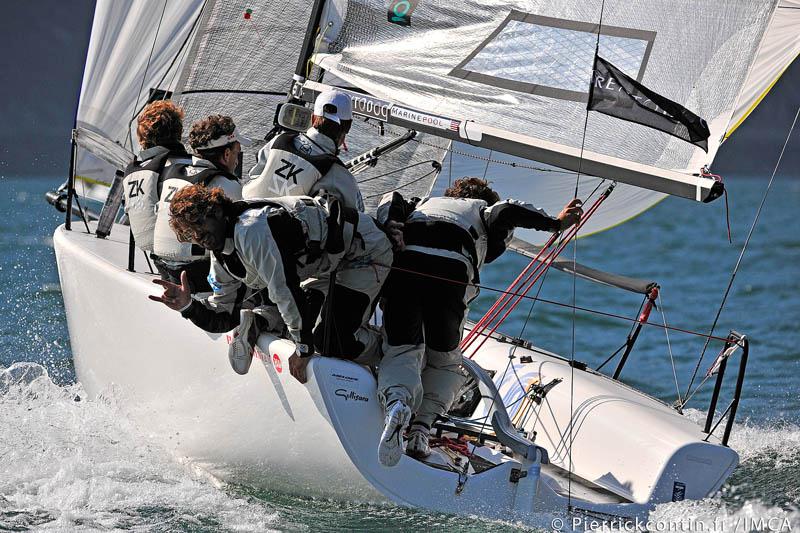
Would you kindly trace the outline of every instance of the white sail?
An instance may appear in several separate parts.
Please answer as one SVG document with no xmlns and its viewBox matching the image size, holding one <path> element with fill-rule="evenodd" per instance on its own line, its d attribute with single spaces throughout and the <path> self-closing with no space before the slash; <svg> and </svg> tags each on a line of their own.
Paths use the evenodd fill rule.
<svg viewBox="0 0 800 533">
<path fill-rule="evenodd" d="M 769 92 L 778 80 L 800 53 L 800 0 L 780 0 L 774 15 L 764 36 L 757 55 L 739 97 L 735 111 L 729 123 L 725 136 L 726 140 L 744 121 Z"/>
<path fill-rule="evenodd" d="M 179 101 L 187 111 L 186 123 L 213 113 L 230 114 L 246 135 L 259 140 L 272 128 L 277 105 L 285 101 L 290 88 L 311 12 L 311 2 L 297 0 L 279 2 L 209 1 L 206 5 L 206 15 L 202 19 L 187 68 L 179 89 Z M 427 193 L 436 175 L 425 161 L 442 162 L 448 141 L 420 136 L 414 141 L 382 158 L 376 167 L 361 172 L 358 176 L 368 209 L 374 207 L 382 193 L 397 187 L 412 195 L 423 195 Z M 348 137 L 347 148 L 339 157 L 346 160 L 404 133 L 405 129 L 388 126 L 382 129 L 375 123 L 367 124 L 357 119 Z M 244 153 L 244 171 L 254 165 L 256 152 L 264 143 L 258 142 Z M 310 66 L 306 75 L 319 79 L 326 74 Z M 421 163 L 406 170 L 396 170 L 417 163 Z M 325 38 L 324 34 L 316 41 L 321 44 Z M 381 176 L 390 171 L 396 171 L 385 177 Z M 335 12 L 329 9 L 330 16 L 335 17 Z"/>
<path fill-rule="evenodd" d="M 78 124 L 132 150 L 137 148 L 131 142 L 131 124 L 139 110 L 146 102 L 151 89 L 173 91 L 182 65 L 179 55 L 203 5 L 203 0 L 182 0 L 178 2 L 162 0 L 141 1 L 98 0 L 84 73 L 78 116 Z"/>
<path fill-rule="evenodd" d="M 722 2 L 688 3 L 597 1 L 574 3 L 551 1 L 528 2 L 500 0 L 482 3 L 480 9 L 431 1 L 416 3 L 409 27 L 388 23 L 385 3 L 374 0 L 336 0 L 337 16 L 330 19 L 343 20 L 341 32 L 332 34 L 339 26 L 333 23 L 327 37 L 331 46 L 316 55 L 317 63 L 340 77 L 400 107 L 406 106 L 459 124 L 458 141 L 494 149 L 495 159 L 503 159 L 502 151 L 622 182 L 586 227 L 585 236 L 613 227 L 650 208 L 669 193 L 703 201 L 714 182 L 696 175 L 704 165 L 710 165 L 729 125 L 753 99 L 746 92 L 764 94 L 762 85 L 772 83 L 793 58 L 800 43 L 800 33 L 789 29 L 800 10 L 787 9 L 789 1 Z M 585 102 L 598 30 L 600 53 L 645 85 L 707 119 L 711 132 L 708 153 L 662 132 L 611 117 L 589 114 L 584 138 Z M 502 196 L 525 199 L 554 213 L 575 193 L 576 173 L 521 171 L 506 166 L 489 168 L 489 176 Z M 592 190 L 600 179 L 582 176 L 579 197 Z M 518 236 L 536 245 L 543 241 L 538 232 L 522 231 Z M 756 81 L 762 71 L 768 82 Z"/>
<path fill-rule="evenodd" d="M 75 137 L 78 146 L 75 173 L 75 190 L 82 196 L 102 201 L 116 170 L 123 168 L 138 148 L 135 132 L 135 117 L 148 100 L 153 89 L 165 94 L 173 91 L 184 63 L 189 40 L 203 5 L 203 0 L 183 0 L 179 2 L 163 0 L 138 1 L 134 0 L 97 0 L 92 30 L 83 77 Z"/>
<path fill-rule="evenodd" d="M 503 147 L 516 146 L 524 155 L 576 170 L 642 185 L 653 191 L 622 183 L 587 229 L 589 233 L 611 227 L 650 207 L 667 193 L 703 199 L 714 181 L 691 175 L 712 159 L 721 138 L 752 104 L 748 91 L 763 96 L 762 86 L 788 65 L 800 42 L 790 28 L 800 10 L 789 9 L 797 0 L 707 3 L 701 9 L 682 3 L 669 7 L 654 1 L 605 2 L 599 50 L 644 83 L 708 119 L 712 132 L 709 153 L 655 130 L 597 114 L 590 115 L 585 142 L 582 135 L 585 112 L 580 91 L 587 79 L 600 12 L 600 1 L 565 6 L 558 2 L 495 1 L 477 10 L 428 1 L 417 4 L 409 28 L 387 23 L 385 3 L 374 0 L 327 1 L 316 43 L 316 60 L 328 71 L 309 67 L 306 74 L 330 84 L 345 84 L 435 116 L 450 114 L 459 119 L 455 138 L 475 145 L 494 138 L 496 158 L 504 158 Z M 103 2 L 98 3 L 79 112 L 79 127 L 112 143 L 87 142 L 88 132 L 79 131 L 79 146 L 91 145 L 92 160 L 85 151 L 79 155 L 78 178 L 109 180 L 136 143 L 131 134 L 131 114 L 147 100 L 151 89 L 171 91 L 187 111 L 187 123 L 210 113 L 230 113 L 245 133 L 257 139 L 271 128 L 275 108 L 289 88 L 312 4 L 298 0 L 279 3 L 265 1 Z M 366 197 L 412 182 L 429 171 L 423 166 L 370 181 L 405 162 L 441 161 L 449 139 L 422 136 L 359 177 L 368 189 Z M 526 199 L 552 210 L 574 191 L 574 174 L 529 173 L 525 179 L 494 180 L 501 194 Z M 425 124 L 398 120 L 399 127 L 386 126 L 383 138 L 374 119 L 370 124 L 356 123 L 345 160 L 414 126 L 425 132 Z M 425 179 L 405 192 L 421 196 L 431 187 Z M 252 162 L 259 143 L 245 154 L 245 171 Z M 677 18 L 673 10 L 692 10 L 691 16 Z M 692 28 L 669 21 L 688 19 Z M 431 131 L 446 137 L 448 131 Z"/>
<path fill-rule="evenodd" d="M 557 215 L 568 199 L 573 197 L 577 181 L 575 173 L 543 168 L 537 171 L 530 161 L 460 146 L 456 148 L 484 157 L 491 155 L 493 160 L 501 160 L 511 164 L 486 163 L 477 159 L 473 165 L 457 159 L 453 163 L 453 169 L 446 167 L 435 185 L 434 194 L 442 194 L 453 179 L 466 175 L 485 177 L 502 198 L 525 199 L 553 216 Z M 637 216 L 666 197 L 661 193 L 618 182 L 613 192 L 604 202 L 601 209 L 588 219 L 579 236 L 586 237 L 619 225 Z M 612 181 L 590 176 L 581 176 L 578 189 L 578 197 L 587 202 L 587 207 L 609 186 Z M 534 245 L 543 245 L 551 235 L 546 232 L 516 228 L 515 237 Z"/>
<path fill-rule="evenodd" d="M 462 121 L 462 135 L 479 144 L 482 136 L 493 135 L 499 143 L 529 145 L 531 153 L 521 155 L 566 167 L 576 167 L 580 158 L 584 172 L 602 171 L 602 165 L 624 171 L 637 164 L 654 169 L 655 183 L 678 179 L 667 172 L 690 174 L 711 163 L 715 150 L 705 154 L 701 149 L 659 131 L 610 117 L 591 114 L 584 139 L 585 106 L 602 6 L 599 53 L 645 85 L 707 119 L 711 132 L 710 145 L 721 142 L 749 69 L 777 2 L 773 0 L 742 2 L 669 3 L 657 1 L 591 1 L 576 3 L 552 1 L 528 2 L 509 0 L 482 1 L 480 9 L 434 1 L 418 2 L 409 27 L 388 23 L 385 1 L 373 0 L 338 2 L 345 23 L 326 53 L 317 54 L 318 64 L 378 97 L 428 113 Z M 477 124 L 470 134 L 471 120 Z"/>
</svg>

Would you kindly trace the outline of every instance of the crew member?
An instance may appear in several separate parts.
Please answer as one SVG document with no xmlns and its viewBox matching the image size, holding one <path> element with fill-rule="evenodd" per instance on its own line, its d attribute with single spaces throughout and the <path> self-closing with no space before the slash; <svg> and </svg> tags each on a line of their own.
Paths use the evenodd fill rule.
<svg viewBox="0 0 800 533">
<path fill-rule="evenodd" d="M 181 142 L 184 111 L 170 100 L 159 100 L 150 103 L 144 107 L 137 120 L 137 135 L 142 150 L 127 167 L 124 174 L 124 206 L 137 247 L 147 252 L 153 252 L 154 234 L 156 223 L 155 207 L 159 200 L 163 180 L 161 176 L 164 171 L 174 165 L 191 165 L 191 157 Z"/>
<path fill-rule="evenodd" d="M 243 198 L 248 199 L 303 195 L 314 196 L 330 194 L 336 197 L 345 207 L 364 211 L 363 199 L 354 176 L 346 169 L 338 157 L 339 151 L 352 124 L 352 103 L 348 94 L 335 90 L 329 90 L 321 93 L 316 99 L 312 119 L 312 127 L 304 133 L 288 132 L 280 134 L 259 151 L 257 164 L 249 171 L 251 180 L 243 186 Z"/>
<path fill-rule="evenodd" d="M 180 275 L 183 270 L 187 273 L 192 292 L 211 292 L 207 279 L 210 266 L 210 254 L 200 246 L 179 241 L 170 226 L 169 204 L 178 190 L 195 183 L 200 183 L 209 187 L 220 187 L 229 199 L 241 200 L 241 186 L 235 173 L 238 163 L 242 145 L 249 146 L 250 141 L 238 134 L 231 116 L 212 115 L 194 123 L 189 134 L 189 144 L 196 155 L 191 159 L 190 164 L 176 164 L 166 167 L 160 176 L 160 197 L 158 201 L 152 258 L 163 278 L 175 283 L 180 283 Z"/>
<path fill-rule="evenodd" d="M 297 347 L 296 353 L 289 359 L 290 372 L 302 383 L 306 380 L 305 369 L 315 347 L 325 355 L 355 360 L 360 363 L 372 362 L 380 343 L 380 335 L 367 326 L 375 300 L 388 273 L 392 253 L 390 241 L 370 217 L 339 205 L 335 199 L 324 200 L 310 197 L 286 197 L 264 200 L 232 202 L 219 188 L 209 189 L 198 184 L 185 187 L 176 193 L 170 206 L 172 228 L 181 240 L 195 242 L 212 252 L 210 281 L 215 292 L 204 300 L 191 299 L 184 273 L 180 285 L 160 280 L 154 282 L 164 287 L 163 295 L 149 297 L 177 310 L 207 332 L 226 332 L 238 323 L 239 316 L 234 310 L 241 304 L 246 288 L 258 291 L 266 288 Z M 301 291 L 301 281 L 318 277 L 335 271 L 333 295 L 329 295 L 327 286 L 307 287 Z M 249 351 L 241 355 L 247 360 L 234 367 L 240 373 L 246 373 L 253 354 Z"/>
<path fill-rule="evenodd" d="M 554 232 L 564 230 L 578 221 L 582 213 L 579 200 L 572 200 L 555 219 L 528 204 L 513 200 L 499 201 L 499 196 L 481 178 L 461 178 L 445 191 L 445 197 L 428 198 L 416 204 L 406 201 L 396 192 L 385 195 L 378 209 L 378 220 L 402 231 L 402 238 L 395 238 L 399 250 L 384 291 L 384 355 L 379 368 L 378 391 L 386 412 L 385 425 L 378 448 L 379 461 L 386 466 L 395 466 L 403 454 L 403 435 L 414 413 L 406 451 L 410 455 L 424 458 L 431 454 L 428 441 L 430 426 L 449 409 L 465 379 L 461 369 L 462 356 L 459 346 L 468 305 L 477 295 L 478 274 L 483 264 L 492 262 L 504 252 L 516 226 Z"/>
</svg>

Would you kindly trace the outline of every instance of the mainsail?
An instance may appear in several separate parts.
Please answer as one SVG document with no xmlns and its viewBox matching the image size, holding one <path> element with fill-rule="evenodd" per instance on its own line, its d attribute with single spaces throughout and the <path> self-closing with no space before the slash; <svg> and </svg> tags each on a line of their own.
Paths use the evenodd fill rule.
<svg viewBox="0 0 800 533">
<path fill-rule="evenodd" d="M 394 106 L 390 114 L 402 125 L 406 118 L 421 124 L 433 122 L 442 135 L 461 142 L 548 163 L 573 172 L 563 174 L 503 169 L 493 183 L 502 195 L 531 201 L 553 213 L 575 193 L 575 171 L 623 182 L 586 228 L 588 234 L 615 226 L 656 204 L 667 193 L 703 201 L 712 197 L 713 181 L 698 175 L 713 159 L 741 104 L 749 99 L 743 92 L 764 87 L 752 80 L 756 70 L 769 70 L 772 81 L 785 69 L 800 40 L 785 29 L 790 15 L 784 1 L 764 0 L 741 2 L 670 3 L 650 1 L 531 2 L 496 0 L 475 5 L 429 1 L 416 3 L 410 26 L 388 23 L 385 3 L 377 0 L 335 0 L 335 25 L 323 19 L 331 44 L 316 54 L 316 64 Z M 595 49 L 627 74 L 706 119 L 711 131 L 708 153 L 668 135 L 610 117 L 586 114 L 586 101 Z M 579 196 L 596 188 L 599 178 L 580 178 Z M 518 235 L 534 243 L 542 243 L 535 231 Z M 772 59 L 780 55 L 777 65 L 762 55 L 770 42 Z"/>
<path fill-rule="evenodd" d="M 289 91 L 311 11 L 311 2 L 296 0 L 281 2 L 255 2 L 241 1 L 208 1 L 197 38 L 190 53 L 191 61 L 180 84 L 177 99 L 187 111 L 187 123 L 212 113 L 230 114 L 237 123 L 241 123 L 243 132 L 255 139 L 262 139 L 272 128 L 277 105 L 285 100 Z M 410 143 L 382 158 L 378 166 L 358 174 L 367 207 L 373 207 L 384 192 L 400 187 L 413 195 L 425 196 L 436 176 L 432 171 L 432 162 L 440 164 L 448 141 L 430 138 L 426 141 Z M 375 122 L 368 124 L 358 119 L 348 137 L 347 150 L 340 155 L 344 161 L 403 133 L 404 129 L 386 125 L 382 129 Z M 256 151 L 263 145 L 263 140 L 244 153 L 244 172 L 254 164 Z M 326 74 L 309 66 L 306 75 L 320 80 Z M 408 166 L 412 168 L 395 172 L 387 176 L 381 175 Z M 317 43 L 325 39 L 325 34 L 318 36 Z"/>
<path fill-rule="evenodd" d="M 761 40 L 758 52 L 738 98 L 735 110 L 725 133 L 726 140 L 736 130 L 763 99 L 786 70 L 800 53 L 800 0 L 780 0 L 770 23 Z"/>
<path fill-rule="evenodd" d="M 527 200 L 554 213 L 575 192 L 576 174 L 580 169 L 579 197 L 590 193 L 603 178 L 622 182 L 585 229 L 586 234 L 606 229 L 633 217 L 671 193 L 701 200 L 709 197 L 714 181 L 697 175 L 703 166 L 710 165 L 723 138 L 732 132 L 799 52 L 800 38 L 791 29 L 798 17 L 797 0 L 710 1 L 706 3 L 602 0 L 581 2 L 501 0 L 453 5 L 442 0 L 417 2 L 408 26 L 390 23 L 383 0 L 328 0 L 314 38 L 315 55 L 302 74 L 306 96 L 329 85 L 342 86 L 388 106 L 380 114 L 356 121 L 343 160 L 412 129 L 423 133 L 358 176 L 368 201 L 397 186 L 409 196 L 428 194 L 451 141 L 458 151 L 479 151 L 483 157 L 516 165 L 487 165 L 488 175 L 501 195 Z M 150 98 L 173 97 L 187 109 L 187 123 L 210 113 L 232 114 L 244 133 L 258 140 L 272 128 L 276 106 L 287 99 L 312 7 L 310 0 L 279 2 L 198 0 L 145 2 L 98 0 L 78 114 L 76 175 L 79 192 L 91 183 L 108 183 L 136 150 L 135 115 Z M 601 55 L 644 84 L 704 117 L 711 128 L 708 153 L 663 133 L 601 115 L 586 117 L 585 102 L 596 44 Z M 531 159 L 557 166 L 557 172 L 534 170 L 530 163 Z M 245 153 L 245 172 L 254 159 L 258 144 Z M 536 231 L 517 235 L 537 244 Z"/>
</svg>

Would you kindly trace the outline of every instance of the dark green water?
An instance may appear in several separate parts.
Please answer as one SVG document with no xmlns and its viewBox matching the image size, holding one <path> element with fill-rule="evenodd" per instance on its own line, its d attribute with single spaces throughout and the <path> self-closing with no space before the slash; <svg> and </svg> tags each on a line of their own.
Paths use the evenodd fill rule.
<svg viewBox="0 0 800 533">
<path fill-rule="evenodd" d="M 63 217 L 43 201 L 43 193 L 57 184 L 57 180 L 1 178 L 0 187 L 0 368 L 0 387 L 0 529 L 73 530 L 129 529 L 167 531 L 357 530 L 421 530 L 498 531 L 519 527 L 511 524 L 420 512 L 391 506 L 346 504 L 254 491 L 246 487 L 220 487 L 163 451 L 154 439 L 124 418 L 112 399 L 88 402 L 75 380 L 62 301 L 50 236 Z M 743 460 L 720 497 L 703 502 L 670 504 L 653 513 L 658 520 L 722 520 L 726 530 L 743 531 L 741 521 L 753 517 L 788 516 L 798 528 L 795 508 L 800 502 L 800 337 L 798 333 L 800 241 L 794 216 L 800 200 L 800 181 L 777 181 L 717 328 L 719 334 L 734 328 L 750 336 L 752 348 L 745 393 L 731 443 Z M 727 243 L 722 201 L 708 206 L 670 198 L 623 227 L 578 242 L 578 260 L 592 266 L 660 282 L 668 324 L 707 333 L 767 181 L 743 178 L 729 181 L 733 246 Z M 674 401 L 677 391 L 663 331 L 650 327 L 644 331 L 622 377 L 627 382 L 666 401 Z M 573 349 L 573 311 L 537 302 L 523 331 L 529 304 L 503 328 L 510 334 L 527 337 L 542 347 L 569 356 Z M 623 343 L 629 323 L 579 312 L 575 316 L 574 357 L 595 366 Z M 641 298 L 578 280 L 575 286 L 577 305 L 634 317 Z M 701 337 L 671 332 L 670 339 L 680 391 L 684 391 L 703 345 Z M 483 272 L 484 284 L 501 288 L 526 262 L 509 253 Z M 572 302 L 573 278 L 553 271 L 549 276 L 540 297 L 567 303 Z M 707 409 L 708 390 L 697 393 L 691 415 L 699 419 Z M 494 299 L 484 291 L 472 313 L 477 317 Z M 699 371 L 702 377 L 719 348 L 712 345 Z"/>
</svg>

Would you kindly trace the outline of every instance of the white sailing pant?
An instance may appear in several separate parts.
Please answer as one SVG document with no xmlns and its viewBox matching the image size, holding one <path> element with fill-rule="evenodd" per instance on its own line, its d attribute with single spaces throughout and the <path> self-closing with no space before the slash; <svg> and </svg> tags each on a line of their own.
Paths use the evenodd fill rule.
<svg viewBox="0 0 800 533">
<path fill-rule="evenodd" d="M 466 378 L 461 369 L 462 356 L 459 347 L 468 302 L 474 297 L 474 291 L 465 285 L 469 278 L 467 266 L 461 261 L 425 253 L 406 251 L 396 256 L 394 265 L 400 268 L 392 271 L 384 290 L 384 355 L 379 368 L 378 383 L 379 397 L 385 406 L 396 399 L 404 401 L 415 413 L 415 423 L 423 423 L 429 426 L 449 409 Z"/>
</svg>

